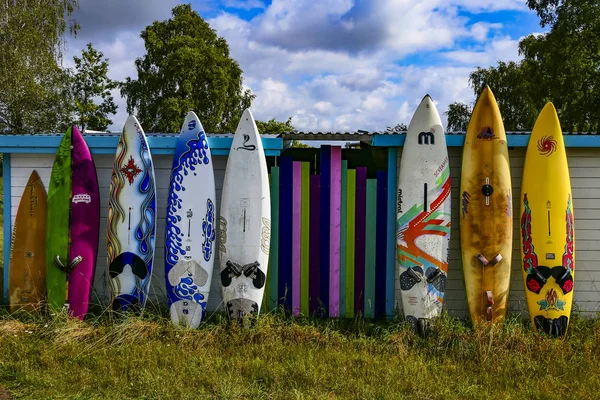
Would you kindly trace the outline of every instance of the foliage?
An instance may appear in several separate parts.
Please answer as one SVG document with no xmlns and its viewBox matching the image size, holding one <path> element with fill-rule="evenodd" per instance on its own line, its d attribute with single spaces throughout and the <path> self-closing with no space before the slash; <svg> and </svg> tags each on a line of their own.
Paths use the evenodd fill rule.
<svg viewBox="0 0 600 400">
<path fill-rule="evenodd" d="M 121 86 L 121 94 L 127 98 L 127 109 L 129 113 L 136 113 L 144 129 L 151 132 L 178 132 L 180 128 L 179 124 L 188 110 L 194 110 L 199 116 L 207 132 L 233 132 L 244 109 L 249 107 L 254 97 L 249 90 L 242 88 L 242 71 L 237 62 L 230 57 L 228 44 L 224 38 L 220 37 L 189 4 L 175 6 L 172 11 L 172 18 L 164 21 L 156 21 L 141 33 L 147 53 L 135 61 L 138 79 L 127 78 Z"/>
<path fill-rule="evenodd" d="M 286 122 L 277 121 L 273 118 L 267 122 L 261 121 L 255 121 L 258 129 L 260 133 L 273 134 L 289 133 L 294 131 L 294 128 L 292 124 L 292 119 L 290 116 Z"/>
<path fill-rule="evenodd" d="M 87 48 L 82 51 L 81 57 L 74 56 L 75 68 L 75 72 L 73 76 L 73 88 L 75 100 L 75 109 L 79 126 L 82 131 L 86 129 L 93 130 L 105 131 L 112 122 L 109 118 L 109 114 L 115 114 L 117 109 L 110 91 L 118 87 L 118 83 L 113 81 L 107 77 L 108 69 L 108 59 L 103 59 L 103 53 L 94 49 L 91 43 L 88 43 Z M 94 103 L 97 98 L 103 101 L 99 104 Z"/>
<path fill-rule="evenodd" d="M 447 125 L 446 132 L 466 132 L 469 124 L 472 111 L 471 107 L 466 104 L 460 102 L 456 102 L 448 105 L 448 110 L 444 113 L 447 117 Z"/>
<path fill-rule="evenodd" d="M 69 18 L 78 6 L 78 0 L 11 0 L 0 3 L 0 132 L 21 133 L 43 131 L 61 131 L 69 121 L 72 107 L 69 75 L 60 67 L 65 43 L 65 31 L 75 34 L 79 26 Z"/>
<path fill-rule="evenodd" d="M 506 130 L 531 130 L 540 111 L 547 102 L 552 101 L 557 109 L 564 131 L 600 131 L 600 77 L 600 40 L 598 36 L 600 29 L 600 2 L 585 0 L 529 0 L 528 4 L 541 18 L 541 26 L 550 26 L 550 31 L 542 35 L 529 35 L 519 42 L 519 52 L 524 58 L 518 62 L 499 62 L 497 66 L 488 68 L 477 68 L 470 76 L 470 83 L 477 97 L 485 85 L 489 85 L 494 93 L 504 120 Z"/>
<path fill-rule="evenodd" d="M 294 128 L 292 124 L 292 119 L 290 116 L 286 122 L 277 121 L 273 118 L 267 122 L 261 121 L 256 121 L 257 127 L 260 133 L 271 134 L 278 134 L 294 132 Z M 312 148 L 310 146 L 297 140 L 292 140 L 290 147 L 293 148 Z"/>
<path fill-rule="evenodd" d="M 61 315 L 49 319 L 29 314 L 0 319 L 0 385 L 17 398 L 45 399 L 62 398 L 110 399 L 170 398 L 217 398 L 238 399 L 279 398 L 452 399 L 596 398 L 600 377 L 595 371 L 600 360 L 600 320 L 573 319 L 565 340 L 557 340 L 534 333 L 517 318 L 507 320 L 502 327 L 490 326 L 475 330 L 450 317 L 446 316 L 434 323 L 428 337 L 417 337 L 407 325 L 397 320 L 376 323 L 360 319 L 323 320 L 308 318 L 289 318 L 277 312 L 263 315 L 247 327 L 232 323 L 220 315 L 212 315 L 196 330 L 177 328 L 170 321 L 147 312 L 143 317 L 109 315 L 84 322 Z"/>
<path fill-rule="evenodd" d="M 404 132 L 408 131 L 408 127 L 407 125 L 403 123 L 400 123 L 393 127 L 387 127 L 385 132 L 388 133 L 397 133 Z"/>
</svg>

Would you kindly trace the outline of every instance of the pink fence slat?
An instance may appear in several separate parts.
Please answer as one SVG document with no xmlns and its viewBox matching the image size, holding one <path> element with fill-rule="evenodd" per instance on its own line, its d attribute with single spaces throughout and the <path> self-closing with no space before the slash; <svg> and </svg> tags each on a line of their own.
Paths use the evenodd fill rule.
<svg viewBox="0 0 600 400">
<path fill-rule="evenodd" d="M 329 317 L 339 317 L 340 289 L 340 250 L 341 240 L 340 236 L 341 202 L 341 147 L 331 146 L 331 152 L 330 187 L 330 244 L 329 261 L 330 265 L 329 286 Z"/>
<path fill-rule="evenodd" d="M 301 276 L 301 175 L 302 163 L 298 161 L 293 161 L 293 168 L 292 219 L 292 310 L 294 317 L 300 313 L 301 303 L 301 292 L 300 288 Z"/>
</svg>

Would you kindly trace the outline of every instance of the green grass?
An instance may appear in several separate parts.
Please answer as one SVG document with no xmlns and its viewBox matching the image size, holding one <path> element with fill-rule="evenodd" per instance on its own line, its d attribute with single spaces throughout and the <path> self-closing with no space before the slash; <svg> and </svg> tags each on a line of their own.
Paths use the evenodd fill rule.
<svg viewBox="0 0 600 400">
<path fill-rule="evenodd" d="M 433 325 L 428 337 L 417 337 L 405 324 L 394 322 L 373 324 L 363 320 L 338 320 L 292 319 L 278 313 L 262 316 L 250 326 L 232 325 L 219 315 L 213 315 L 198 331 L 173 327 L 166 318 L 153 315 L 141 317 L 113 318 L 108 314 L 86 323 L 60 315 L 50 320 L 28 314 L 0 317 L 0 387 L 6 389 L 15 398 L 52 399 L 319 399 L 596 399 L 599 393 L 600 321 L 574 317 L 565 340 L 550 339 L 534 333 L 517 318 L 509 319 L 502 328 L 490 327 L 476 331 L 460 322 L 446 316 Z"/>
</svg>

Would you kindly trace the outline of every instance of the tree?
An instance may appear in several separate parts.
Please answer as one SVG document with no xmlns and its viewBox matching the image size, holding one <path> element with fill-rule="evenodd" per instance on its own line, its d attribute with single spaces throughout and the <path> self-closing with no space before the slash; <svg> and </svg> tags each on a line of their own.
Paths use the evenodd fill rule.
<svg viewBox="0 0 600 400">
<path fill-rule="evenodd" d="M 286 122 L 277 121 L 273 118 L 267 122 L 259 121 L 260 120 L 255 121 L 258 129 L 260 133 L 273 134 L 289 133 L 294 131 L 294 128 L 292 124 L 292 119 L 290 116 Z"/>
<path fill-rule="evenodd" d="M 273 118 L 267 122 L 259 121 L 255 121 L 258 129 L 260 133 L 271 134 L 280 134 L 293 132 L 294 128 L 292 124 L 292 119 L 290 116 L 286 122 L 277 121 Z M 290 147 L 295 148 L 309 148 L 312 147 L 297 140 L 292 140 Z"/>
<path fill-rule="evenodd" d="M 115 114 L 117 109 L 110 91 L 118 87 L 118 83 L 112 80 L 107 77 L 108 67 L 108 59 L 103 59 L 103 53 L 94 49 L 91 43 L 88 43 L 87 50 L 83 50 L 81 57 L 74 56 L 75 68 L 75 73 L 73 77 L 73 83 L 77 120 L 82 131 L 86 129 L 105 131 L 112 122 L 109 118 L 109 114 Z M 94 103 L 97 98 L 103 101 L 99 104 Z"/>
<path fill-rule="evenodd" d="M 157 132 L 178 132 L 181 119 L 190 110 L 194 110 L 199 116 L 207 132 L 233 132 L 244 109 L 249 107 L 254 97 L 250 91 L 242 88 L 242 71 L 237 62 L 230 57 L 228 44 L 224 38 L 218 37 L 216 33 L 189 4 L 175 6 L 172 11 L 172 18 L 164 21 L 156 21 L 141 33 L 147 52 L 145 56 L 135 60 L 138 79 L 127 78 L 121 85 L 121 92 L 127 101 L 127 109 L 129 113 L 136 112 L 145 130 Z"/>
<path fill-rule="evenodd" d="M 600 31 L 600 2 L 585 0 L 528 0 L 528 6 L 539 14 L 541 26 L 549 26 L 551 31 L 542 35 L 529 35 L 519 42 L 519 52 L 524 58 L 519 62 L 499 62 L 496 67 L 479 68 L 470 75 L 470 81 L 476 95 L 480 93 L 484 85 L 489 85 L 496 97 L 507 130 L 531 130 L 540 111 L 548 101 L 552 101 L 557 109 L 563 130 L 568 131 L 596 131 L 600 129 L 600 76 L 600 41 L 597 36 Z"/>
<path fill-rule="evenodd" d="M 400 123 L 393 127 L 387 127 L 386 129 L 386 133 L 397 133 L 409 131 L 407 125 L 403 123 Z"/>
<path fill-rule="evenodd" d="M 78 0 L 12 0 L 0 3 L 0 132 L 11 132 L 16 133 L 63 130 L 69 121 L 72 107 L 68 73 L 61 68 L 62 57 L 65 45 L 64 33 L 68 30 L 72 35 L 78 31 L 78 25 L 69 18 L 78 6 Z"/>
<path fill-rule="evenodd" d="M 447 126 L 446 131 L 451 132 L 466 132 L 469 124 L 472 111 L 471 107 L 466 104 L 460 102 L 456 102 L 448 105 L 448 110 L 444 113 L 447 117 Z"/>
</svg>

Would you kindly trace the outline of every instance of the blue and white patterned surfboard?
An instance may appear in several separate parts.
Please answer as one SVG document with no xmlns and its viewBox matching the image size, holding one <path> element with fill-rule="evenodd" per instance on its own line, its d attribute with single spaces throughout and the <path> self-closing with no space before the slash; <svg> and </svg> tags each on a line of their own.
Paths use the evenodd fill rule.
<svg viewBox="0 0 600 400">
<path fill-rule="evenodd" d="M 156 190 L 155 177 L 152 159 L 145 134 L 136 118 L 130 114 L 126 122 L 118 144 L 110 183 L 107 231 L 107 246 L 112 308 L 118 310 L 126 310 L 133 306 L 143 308 L 146 303 L 151 279 L 155 246 L 156 220 Z"/>
<path fill-rule="evenodd" d="M 176 145 L 169 188 L 165 232 L 165 276 L 171 319 L 174 324 L 197 328 L 201 322 L 206 308 L 210 289 L 215 254 L 216 218 L 215 183 L 211 154 L 205 132 L 195 112 L 189 112 L 185 119 Z"/>
</svg>

